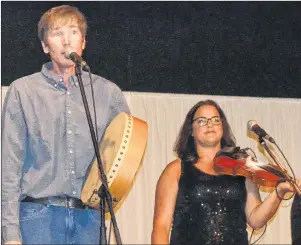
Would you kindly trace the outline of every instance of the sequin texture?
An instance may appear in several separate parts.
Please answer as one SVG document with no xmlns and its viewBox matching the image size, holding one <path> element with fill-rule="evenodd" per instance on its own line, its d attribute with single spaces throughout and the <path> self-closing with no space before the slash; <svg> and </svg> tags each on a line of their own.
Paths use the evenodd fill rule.
<svg viewBox="0 0 301 245">
<path fill-rule="evenodd" d="M 296 194 L 293 201 L 291 209 L 291 223 L 292 241 L 292 245 L 300 245 L 301 243 L 301 195 Z"/>
<path fill-rule="evenodd" d="M 209 175 L 197 169 L 193 164 L 187 163 L 182 163 L 182 174 L 179 183 L 179 187 L 174 215 L 173 224 L 171 234 L 170 244 L 199 244 L 208 245 L 214 244 L 218 245 L 225 244 L 239 244 L 241 245 L 248 244 L 248 239 L 245 210 L 246 197 L 245 178 L 237 176 L 219 176 Z"/>
</svg>

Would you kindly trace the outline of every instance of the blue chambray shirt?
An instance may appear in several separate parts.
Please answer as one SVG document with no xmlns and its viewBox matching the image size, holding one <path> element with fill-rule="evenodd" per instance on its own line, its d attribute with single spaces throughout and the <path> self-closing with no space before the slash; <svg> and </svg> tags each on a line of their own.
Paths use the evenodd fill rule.
<svg viewBox="0 0 301 245">
<path fill-rule="evenodd" d="M 44 64 L 40 72 L 21 78 L 13 82 L 8 90 L 3 107 L 2 118 L 2 237 L 4 242 L 11 240 L 20 240 L 19 215 L 19 202 L 25 195 L 37 198 L 53 196 L 68 196 L 80 198 L 81 190 L 88 165 L 94 160 L 95 154 L 80 90 L 75 75 L 69 78 L 67 88 L 60 76 L 51 72 L 52 62 Z M 101 139 L 109 123 L 121 112 L 131 112 L 122 92 L 117 85 L 99 76 L 91 74 L 94 91 L 97 119 L 98 139 Z M 94 123 L 94 114 L 91 91 L 91 87 L 88 73 L 83 72 L 82 78 L 93 123 Z"/>
</svg>

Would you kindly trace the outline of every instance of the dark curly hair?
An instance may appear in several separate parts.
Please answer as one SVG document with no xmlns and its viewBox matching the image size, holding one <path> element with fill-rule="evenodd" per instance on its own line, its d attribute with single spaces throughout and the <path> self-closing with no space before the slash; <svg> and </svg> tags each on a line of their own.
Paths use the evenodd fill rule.
<svg viewBox="0 0 301 245">
<path fill-rule="evenodd" d="M 182 161 L 187 162 L 196 163 L 199 159 L 195 145 L 194 139 L 192 136 L 192 124 L 195 114 L 200 107 L 206 105 L 210 105 L 215 107 L 219 113 L 221 120 L 222 120 L 223 134 L 221 141 L 221 148 L 228 147 L 234 147 L 236 144 L 236 140 L 233 134 L 229 124 L 223 111 L 220 107 L 215 101 L 211 100 L 203 100 L 205 101 L 200 101 L 192 107 L 188 113 L 180 131 L 174 146 L 174 151 L 177 155 Z"/>
</svg>

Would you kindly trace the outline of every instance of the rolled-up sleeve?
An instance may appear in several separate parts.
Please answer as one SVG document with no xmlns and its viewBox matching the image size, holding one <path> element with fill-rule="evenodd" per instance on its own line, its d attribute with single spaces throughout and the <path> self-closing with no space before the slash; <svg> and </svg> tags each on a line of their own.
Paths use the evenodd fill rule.
<svg viewBox="0 0 301 245">
<path fill-rule="evenodd" d="M 19 94 L 13 83 L 7 92 L 2 112 L 2 123 L 1 127 L 2 133 L 2 188 L 2 242 L 4 243 L 11 240 L 21 240 L 19 224 L 19 205 L 20 207 L 19 199 L 21 191 L 20 185 L 21 171 L 24 161 L 26 145 L 26 134 L 27 136 L 26 124 L 20 101 Z"/>
</svg>

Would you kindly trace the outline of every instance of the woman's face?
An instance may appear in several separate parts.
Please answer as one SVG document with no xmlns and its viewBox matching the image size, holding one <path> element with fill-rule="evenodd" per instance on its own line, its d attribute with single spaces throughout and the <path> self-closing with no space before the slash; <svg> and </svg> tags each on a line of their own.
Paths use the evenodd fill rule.
<svg viewBox="0 0 301 245">
<path fill-rule="evenodd" d="M 221 139 L 223 135 L 223 130 L 222 121 L 220 117 L 219 113 L 215 106 L 209 105 L 202 105 L 196 112 L 193 119 L 192 130 L 192 135 L 194 138 L 196 144 L 199 145 L 203 147 L 211 147 L 220 144 Z"/>
</svg>

